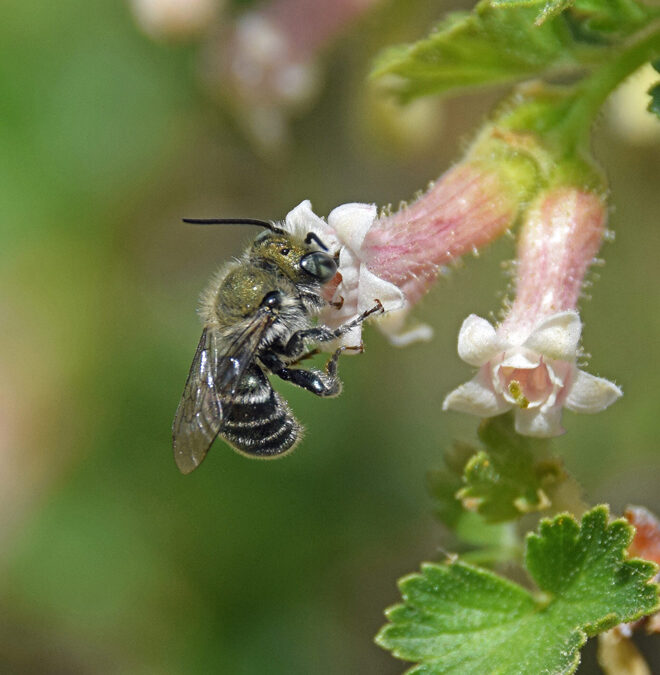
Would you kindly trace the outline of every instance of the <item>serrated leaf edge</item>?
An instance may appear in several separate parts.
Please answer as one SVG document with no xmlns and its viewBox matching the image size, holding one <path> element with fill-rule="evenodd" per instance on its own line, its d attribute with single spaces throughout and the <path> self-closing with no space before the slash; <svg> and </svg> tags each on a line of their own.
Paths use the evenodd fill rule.
<svg viewBox="0 0 660 675">
<path fill-rule="evenodd" d="M 536 532 L 529 532 L 525 538 L 526 543 L 532 540 L 541 540 L 551 526 L 560 525 L 562 520 L 567 520 L 577 526 L 576 537 L 582 536 L 586 526 L 592 522 L 602 525 L 603 538 L 614 529 L 621 528 L 625 533 L 625 542 L 622 542 L 621 553 L 617 557 L 621 567 L 625 566 L 632 569 L 636 568 L 636 574 L 645 577 L 645 584 L 649 586 L 656 586 L 660 592 L 660 585 L 654 579 L 660 568 L 656 563 L 636 557 L 630 558 L 625 555 L 632 541 L 634 534 L 634 527 L 624 518 L 610 519 L 610 511 L 607 505 L 603 504 L 595 507 L 585 513 L 579 523 L 573 515 L 567 512 L 560 513 L 551 518 L 544 518 L 539 521 Z M 656 605 L 649 611 L 641 610 L 637 613 L 628 617 L 620 617 L 614 612 L 607 615 L 594 624 L 587 624 L 577 629 L 585 633 L 588 638 L 621 623 L 634 621 L 640 618 L 660 609 L 660 593 L 656 597 Z M 525 568 L 534 582 L 541 591 L 549 597 L 549 602 L 555 601 L 555 595 L 542 589 L 529 570 L 526 550 L 525 557 Z"/>
<path fill-rule="evenodd" d="M 603 537 L 613 529 L 622 528 L 626 538 L 617 557 L 621 565 L 637 568 L 636 572 L 645 577 L 645 584 L 660 589 L 659 584 L 654 581 L 660 567 L 653 562 L 638 558 L 626 558 L 626 552 L 634 535 L 634 527 L 624 518 L 610 519 L 610 511 L 608 505 L 600 505 L 583 514 L 580 523 L 571 513 L 563 512 L 551 518 L 544 518 L 539 523 L 538 532 L 530 532 L 527 536 L 527 542 L 533 537 L 542 539 L 542 532 L 554 525 L 560 526 L 564 520 L 577 526 L 577 537 L 582 536 L 586 525 L 593 523 L 600 525 Z M 390 606 L 384 612 L 387 620 L 396 609 L 409 605 L 415 607 L 409 602 L 405 586 L 416 580 L 424 581 L 426 569 L 439 569 L 444 571 L 456 566 L 466 567 L 484 576 L 489 576 L 518 592 L 524 591 L 541 611 L 556 599 L 554 594 L 544 592 L 533 594 L 518 584 L 490 571 L 452 558 L 444 563 L 421 563 L 420 571 L 408 574 L 398 580 L 397 585 L 404 601 Z M 660 609 L 660 594 L 656 592 L 656 605 L 650 610 L 642 610 L 629 617 L 619 617 L 616 612 L 608 614 L 595 623 L 577 626 L 573 629 L 576 640 L 573 658 L 566 668 L 554 675 L 570 675 L 575 672 L 580 662 L 580 651 L 589 637 L 593 636 L 625 621 L 633 621 Z M 385 643 L 385 635 L 392 626 L 399 625 L 392 622 L 383 626 L 374 637 L 375 643 L 390 652 L 393 656 L 402 660 L 409 660 L 400 649 Z M 415 664 L 404 672 L 412 675 L 429 662 Z"/>
</svg>

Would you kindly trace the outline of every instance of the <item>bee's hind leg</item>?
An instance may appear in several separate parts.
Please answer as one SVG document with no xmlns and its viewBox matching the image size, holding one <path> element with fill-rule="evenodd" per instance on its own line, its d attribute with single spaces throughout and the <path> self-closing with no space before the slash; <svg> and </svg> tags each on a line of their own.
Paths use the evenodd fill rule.
<svg viewBox="0 0 660 675">
<path fill-rule="evenodd" d="M 265 353 L 259 357 L 268 370 L 282 379 L 303 388 L 320 397 L 330 397 L 338 395 L 341 391 L 342 386 L 337 374 L 337 361 L 344 348 L 339 348 L 333 355 L 329 361 L 325 372 L 314 369 L 310 370 L 291 368 L 286 365 L 273 352 Z"/>
</svg>

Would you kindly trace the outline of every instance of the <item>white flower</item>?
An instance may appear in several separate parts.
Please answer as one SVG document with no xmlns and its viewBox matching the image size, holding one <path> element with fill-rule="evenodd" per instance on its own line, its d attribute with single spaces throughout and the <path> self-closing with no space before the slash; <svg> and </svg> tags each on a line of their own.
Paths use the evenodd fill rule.
<svg viewBox="0 0 660 675">
<path fill-rule="evenodd" d="M 471 314 L 464 322 L 459 333 L 458 354 L 467 363 L 480 368 L 476 376 L 450 393 L 444 400 L 443 408 L 489 417 L 501 414 L 511 409 L 515 409 L 515 426 L 518 433 L 529 436 L 548 437 L 563 433 L 561 415 L 563 406 L 575 412 L 594 413 L 602 411 L 622 395 L 620 388 L 604 378 L 596 377 L 578 369 L 576 364 L 577 352 L 582 326 L 577 311 L 563 311 L 552 315 L 541 321 L 524 340 L 512 340 L 509 333 L 498 332 L 487 320 Z"/>
<path fill-rule="evenodd" d="M 339 255 L 338 273 L 333 291 L 330 281 L 330 300 L 334 303 L 342 303 L 340 308 L 330 306 L 323 311 L 320 318 L 321 322 L 331 327 L 337 327 L 376 305 L 378 299 L 386 312 L 401 310 L 405 305 L 405 296 L 397 286 L 374 275 L 360 259 L 360 249 L 365 236 L 376 218 L 377 212 L 376 206 L 371 204 L 350 203 L 337 207 L 329 214 L 327 223 L 312 211 L 310 201 L 305 200 L 287 215 L 284 224 L 286 230 L 302 238 L 309 232 L 315 233 L 331 253 Z M 361 345 L 361 326 L 357 326 L 342 338 L 340 343 L 349 346 Z"/>
</svg>

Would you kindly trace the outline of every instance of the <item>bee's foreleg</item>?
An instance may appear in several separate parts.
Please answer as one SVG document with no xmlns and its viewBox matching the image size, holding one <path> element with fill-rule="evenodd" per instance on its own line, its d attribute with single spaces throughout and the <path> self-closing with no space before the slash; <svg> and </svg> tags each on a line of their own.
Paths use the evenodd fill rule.
<svg viewBox="0 0 660 675">
<path fill-rule="evenodd" d="M 370 309 L 365 311 L 358 316 L 335 329 L 331 329 L 326 326 L 317 326 L 313 328 L 298 331 L 291 336 L 287 343 L 281 351 L 282 354 L 289 357 L 297 357 L 303 352 L 306 341 L 318 343 L 329 342 L 342 336 L 361 323 L 367 318 L 375 313 L 382 313 L 384 310 L 382 303 L 376 299 L 376 304 Z"/>
<path fill-rule="evenodd" d="M 286 365 L 272 352 L 262 354 L 260 358 L 264 365 L 274 374 L 282 379 L 307 390 L 321 397 L 330 397 L 338 395 L 341 391 L 341 383 L 337 375 L 337 359 L 343 349 L 339 349 L 333 355 L 329 362 L 325 373 L 314 369 L 308 370 L 291 368 Z"/>
</svg>

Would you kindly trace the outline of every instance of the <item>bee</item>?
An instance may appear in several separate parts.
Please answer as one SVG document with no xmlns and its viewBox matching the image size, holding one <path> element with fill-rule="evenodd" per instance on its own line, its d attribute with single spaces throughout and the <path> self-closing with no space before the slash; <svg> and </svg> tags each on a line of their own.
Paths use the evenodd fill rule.
<svg viewBox="0 0 660 675">
<path fill-rule="evenodd" d="M 286 402 L 273 388 L 267 376 L 271 374 L 305 389 L 320 397 L 331 397 L 340 394 L 341 384 L 337 374 L 338 358 L 345 348 L 362 350 L 362 346 L 336 348 L 324 370 L 296 368 L 300 361 L 319 351 L 313 346 L 339 338 L 372 314 L 383 311 L 383 305 L 376 299 L 374 307 L 335 329 L 313 323 L 315 315 L 329 304 L 323 296 L 323 288 L 337 273 L 337 255 L 331 254 L 319 236 L 311 231 L 302 239 L 269 222 L 251 219 L 183 220 L 195 224 L 237 224 L 258 225 L 264 228 L 239 259 L 223 267 L 202 295 L 200 313 L 204 326 L 172 427 L 174 457 L 180 471 L 187 475 L 200 465 L 218 436 L 239 453 L 256 458 L 274 458 L 291 451 L 301 438 L 302 429 Z"/>
</svg>

